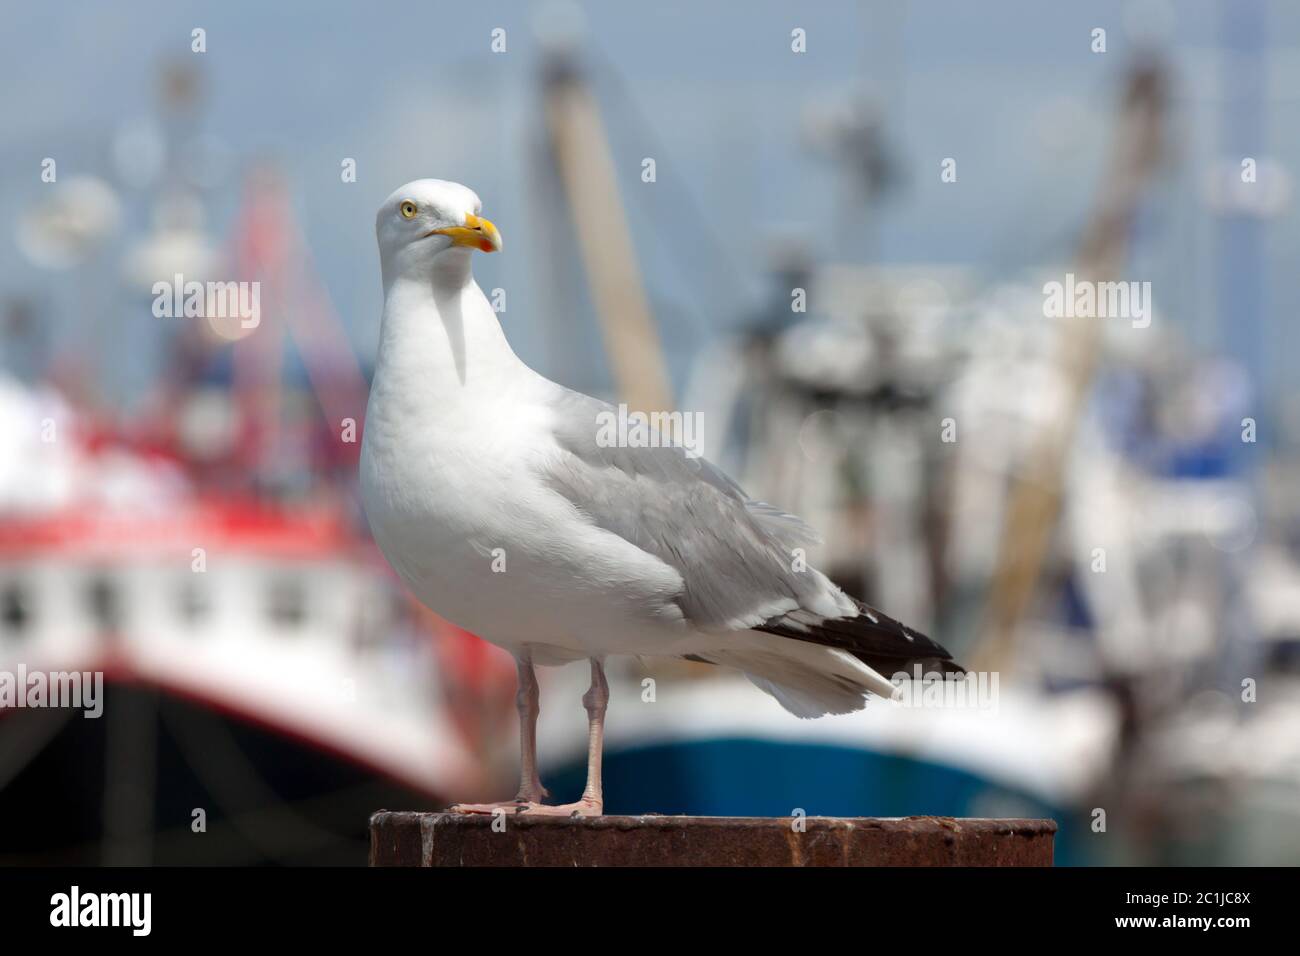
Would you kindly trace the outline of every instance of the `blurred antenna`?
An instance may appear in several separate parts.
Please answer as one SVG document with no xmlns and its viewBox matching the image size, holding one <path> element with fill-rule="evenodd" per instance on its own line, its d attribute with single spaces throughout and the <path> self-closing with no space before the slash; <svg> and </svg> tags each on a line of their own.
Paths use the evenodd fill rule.
<svg viewBox="0 0 1300 956">
<path fill-rule="evenodd" d="M 1221 148 L 1231 171 L 1226 179 L 1238 194 L 1243 191 L 1239 156 L 1250 156 L 1261 165 L 1257 178 L 1243 190 L 1260 204 L 1282 181 L 1263 154 L 1269 125 L 1262 106 L 1269 103 L 1266 16 L 1261 0 L 1246 0 L 1222 7 L 1225 66 L 1222 75 L 1220 130 L 1223 140 Z M 1230 331 L 1221 327 L 1220 338 L 1224 348 L 1240 362 L 1261 397 L 1268 397 L 1273 364 L 1268 353 L 1270 310 L 1264 306 L 1267 234 L 1263 220 L 1250 209 L 1228 203 L 1218 216 L 1215 242 L 1219 324 L 1230 324 Z M 1258 457 L 1248 444 L 1238 443 L 1237 466 L 1253 472 Z"/>
<path fill-rule="evenodd" d="M 624 124 L 639 141 L 653 141 L 653 153 L 657 158 L 656 174 L 659 185 L 671 191 L 675 202 L 680 202 L 685 209 L 685 218 L 692 223 L 692 242 L 688 244 L 677 240 L 674 234 L 681 221 L 681 212 L 665 202 L 647 201 L 636 207 L 652 217 L 659 217 L 659 228 L 654 231 L 655 237 L 668 237 L 665 245 L 667 254 L 676 260 L 684 274 L 693 274 L 700 293 L 713 301 L 740 301 L 748 287 L 731 253 L 732 245 L 715 224 L 717 220 L 698 201 L 691 183 L 680 175 L 675 164 L 667 159 L 667 146 L 658 140 L 652 125 L 614 63 L 594 50 L 588 60 L 598 88 L 612 101 L 609 113 L 612 122 Z M 701 276 L 707 276 L 707 282 L 701 282 Z M 677 217 L 670 222 L 665 216 Z"/>
<path fill-rule="evenodd" d="M 263 319 L 269 327 L 246 329 L 237 320 L 211 322 L 218 334 L 235 340 L 235 379 L 245 431 L 243 450 L 245 466 L 264 474 L 284 453 L 278 437 L 284 342 L 289 337 L 302 361 L 328 426 L 337 433 L 345 419 L 353 418 L 360 436 L 367 390 L 361 367 L 316 272 L 290 204 L 287 185 L 276 169 L 265 165 L 249 174 L 233 240 L 233 253 L 237 274 L 262 280 L 268 294 L 263 296 Z M 359 443 L 345 449 L 350 460 L 357 458 Z"/>
<path fill-rule="evenodd" d="M 553 30 L 542 38 L 549 49 L 543 67 L 543 92 L 546 122 L 552 152 L 564 189 L 619 396 L 633 409 L 646 412 L 672 409 L 672 391 L 658 331 L 648 303 L 618 185 L 614 162 L 599 110 L 576 61 L 576 26 L 561 32 Z"/>
<path fill-rule="evenodd" d="M 1058 366 L 1065 383 L 1066 396 L 1062 413 L 1047 423 L 1031 443 L 1026 461 L 1014 478 L 1002 533 L 999 561 L 994 574 L 974 662 L 978 670 L 1005 671 L 1014 659 L 1019 626 L 1034 593 L 1059 516 L 1065 465 L 1100 356 L 1104 319 L 1093 317 L 1066 318 L 1060 337 Z M 1162 64 L 1153 57 L 1139 60 L 1130 71 L 1117 128 L 1114 133 L 1109 173 L 1103 177 L 1104 188 L 1080 243 L 1077 268 L 1081 279 L 1099 282 L 1117 276 L 1127 255 L 1133 218 L 1164 152 L 1167 77 Z"/>
</svg>

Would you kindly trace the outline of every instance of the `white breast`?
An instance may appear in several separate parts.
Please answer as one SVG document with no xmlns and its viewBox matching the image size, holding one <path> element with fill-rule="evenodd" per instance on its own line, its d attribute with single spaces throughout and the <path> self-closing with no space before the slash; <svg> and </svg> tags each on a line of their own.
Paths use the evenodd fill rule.
<svg viewBox="0 0 1300 956">
<path fill-rule="evenodd" d="M 664 654 L 683 632 L 680 614 L 672 600 L 682 584 L 676 571 L 620 538 L 593 526 L 539 478 L 538 457 L 555 453 L 545 409 L 511 390 L 429 415 L 412 408 L 394 382 L 376 377 L 363 438 L 360 487 L 373 535 L 389 562 L 421 601 L 438 614 L 492 642 L 512 650 L 527 643 L 567 651 L 575 658 L 594 653 Z"/>
<path fill-rule="evenodd" d="M 364 430 L 360 473 L 363 501 L 373 535 L 387 559 L 420 600 L 440 615 L 500 646 L 543 645 L 577 658 L 594 653 L 664 653 L 685 631 L 674 597 L 683 585 L 677 571 L 615 535 L 595 527 L 542 479 L 545 457 L 558 454 L 545 397 L 555 388 L 515 358 L 485 297 L 471 279 L 462 290 L 446 293 L 413 282 L 388 289 L 378 360 Z"/>
</svg>

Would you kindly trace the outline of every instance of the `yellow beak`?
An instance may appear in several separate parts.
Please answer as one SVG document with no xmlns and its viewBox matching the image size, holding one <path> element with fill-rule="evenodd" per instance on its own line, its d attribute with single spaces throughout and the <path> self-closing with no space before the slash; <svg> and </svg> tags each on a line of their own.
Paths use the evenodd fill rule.
<svg viewBox="0 0 1300 956">
<path fill-rule="evenodd" d="M 441 234 L 451 236 L 453 246 L 474 247 L 486 252 L 500 251 L 502 247 L 501 236 L 495 225 L 489 220 L 467 213 L 464 225 L 434 229 L 429 235 Z"/>
</svg>

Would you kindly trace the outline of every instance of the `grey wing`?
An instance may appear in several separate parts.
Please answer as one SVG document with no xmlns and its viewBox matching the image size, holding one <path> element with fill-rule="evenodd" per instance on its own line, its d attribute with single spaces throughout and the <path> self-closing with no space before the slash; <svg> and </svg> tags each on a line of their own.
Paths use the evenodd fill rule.
<svg viewBox="0 0 1300 956">
<path fill-rule="evenodd" d="M 851 601 L 817 572 L 802 567 L 800 550 L 819 542 L 817 534 L 800 519 L 763 502 L 750 499 L 735 482 L 704 458 L 689 456 L 682 447 L 610 447 L 598 441 L 601 416 L 616 412 L 605 402 L 557 386 L 550 403 L 554 413 L 554 434 L 562 453 L 547 464 L 546 481 L 596 525 L 619 536 L 677 569 L 685 585 L 677 600 L 687 620 L 699 627 L 750 628 L 789 611 L 806 608 L 829 614 L 856 613 Z"/>
<path fill-rule="evenodd" d="M 799 518 L 746 495 L 727 475 L 703 458 L 688 456 L 681 447 L 627 447 L 598 442 L 600 416 L 616 414 L 610 404 L 554 385 L 554 435 L 562 453 L 547 466 L 546 481 L 597 526 L 615 534 L 678 570 L 684 585 L 676 599 L 686 620 L 700 628 L 748 629 L 846 651 L 882 674 L 914 662 L 938 665 L 942 671 L 962 671 L 947 650 L 923 634 L 844 594 L 821 573 L 797 560 L 796 550 L 820 543 L 817 534 Z"/>
</svg>

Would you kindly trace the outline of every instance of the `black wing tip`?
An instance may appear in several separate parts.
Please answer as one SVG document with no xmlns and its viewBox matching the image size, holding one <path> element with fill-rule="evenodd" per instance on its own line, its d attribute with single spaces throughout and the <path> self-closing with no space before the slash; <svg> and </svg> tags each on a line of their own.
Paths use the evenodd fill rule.
<svg viewBox="0 0 1300 956">
<path fill-rule="evenodd" d="M 859 612 L 859 618 L 849 620 L 859 620 L 864 617 L 879 628 L 887 632 L 891 631 L 909 644 L 916 646 L 915 659 L 922 660 L 932 658 L 937 661 L 952 661 L 952 655 L 948 650 L 918 629 L 908 626 L 860 600 L 853 598 Z"/>
<path fill-rule="evenodd" d="M 874 669 L 883 673 L 918 664 L 947 673 L 966 674 L 965 668 L 953 661 L 949 651 L 920 631 L 909 627 L 864 602 L 854 599 L 859 615 L 825 619 L 811 627 L 793 625 L 782 616 L 768 621 L 755 630 L 847 651 Z"/>
<path fill-rule="evenodd" d="M 941 674 L 946 675 L 950 674 L 960 676 L 965 676 L 968 672 L 966 668 L 950 658 L 933 658 L 922 662 L 938 670 Z"/>
</svg>

